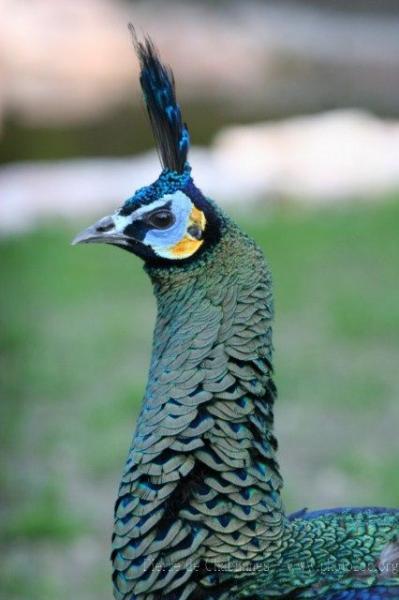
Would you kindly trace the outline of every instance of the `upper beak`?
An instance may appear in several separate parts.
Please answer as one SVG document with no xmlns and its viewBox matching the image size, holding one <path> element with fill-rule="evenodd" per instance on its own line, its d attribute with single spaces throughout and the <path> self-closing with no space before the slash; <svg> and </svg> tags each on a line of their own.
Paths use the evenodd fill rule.
<svg viewBox="0 0 399 600">
<path fill-rule="evenodd" d="M 111 215 L 104 217 L 78 234 L 71 243 L 74 245 L 81 243 L 123 243 L 125 241 L 120 233 L 116 231 L 115 221 Z"/>
</svg>

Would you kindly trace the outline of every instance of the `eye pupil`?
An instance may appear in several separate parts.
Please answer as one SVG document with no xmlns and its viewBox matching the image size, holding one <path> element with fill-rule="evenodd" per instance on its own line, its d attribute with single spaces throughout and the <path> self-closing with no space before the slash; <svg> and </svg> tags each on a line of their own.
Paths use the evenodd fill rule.
<svg viewBox="0 0 399 600">
<path fill-rule="evenodd" d="M 160 229 L 165 229 L 171 226 L 175 222 L 175 218 L 172 212 L 168 210 L 163 209 L 155 212 L 149 215 L 146 220 L 149 224 L 155 228 Z"/>
</svg>

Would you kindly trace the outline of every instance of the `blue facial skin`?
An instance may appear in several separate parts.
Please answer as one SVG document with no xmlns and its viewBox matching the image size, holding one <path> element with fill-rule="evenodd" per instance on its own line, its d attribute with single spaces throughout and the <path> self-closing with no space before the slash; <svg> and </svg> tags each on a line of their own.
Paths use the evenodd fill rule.
<svg viewBox="0 0 399 600">
<path fill-rule="evenodd" d="M 182 173 L 164 169 L 158 179 L 150 185 L 138 189 L 133 196 L 127 199 L 116 215 L 128 218 L 131 214 L 131 221 L 124 229 L 125 243 L 119 246 L 144 259 L 147 263 L 162 267 L 194 260 L 219 239 L 221 231 L 220 215 L 212 201 L 208 200 L 195 185 L 191 176 L 191 167 L 187 162 Z M 173 246 L 183 238 L 187 230 L 188 221 L 193 205 L 204 213 L 207 224 L 204 233 L 204 242 L 199 250 L 191 257 L 185 257 L 184 261 L 175 259 L 171 256 L 161 257 L 160 247 Z M 148 206 L 148 212 L 152 209 L 152 205 L 156 208 L 161 207 L 163 203 L 171 209 L 175 217 L 175 222 L 171 227 L 165 230 L 157 230 L 152 228 L 143 220 L 139 218 L 135 219 L 135 212 L 141 213 L 141 209 Z M 118 246 L 118 241 L 114 245 Z"/>
<path fill-rule="evenodd" d="M 143 242 L 154 249 L 173 246 L 182 240 L 186 234 L 189 224 L 189 220 L 193 205 L 189 197 L 180 190 L 178 190 L 172 194 L 167 194 L 159 200 L 154 202 L 151 207 L 157 208 L 158 201 L 161 206 L 167 206 L 173 214 L 175 219 L 174 224 L 168 228 L 163 230 L 157 229 L 149 229 L 144 238 Z"/>
</svg>

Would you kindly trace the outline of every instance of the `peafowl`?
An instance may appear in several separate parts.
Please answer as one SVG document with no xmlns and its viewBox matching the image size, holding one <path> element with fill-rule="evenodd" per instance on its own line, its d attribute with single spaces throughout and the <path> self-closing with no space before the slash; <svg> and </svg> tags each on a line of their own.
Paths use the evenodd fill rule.
<svg viewBox="0 0 399 600">
<path fill-rule="evenodd" d="M 290 599 L 365 600 L 399 598 L 399 510 L 380 508 L 342 508 L 286 515 L 281 500 L 282 481 L 276 456 L 277 442 L 273 432 L 273 407 L 276 396 L 272 363 L 272 335 L 273 303 L 270 271 L 259 248 L 218 205 L 204 195 L 194 183 L 187 158 L 190 139 L 177 102 L 172 71 L 162 63 L 150 37 L 140 41 L 132 28 L 134 44 L 140 64 L 140 81 L 162 168 L 157 181 L 136 191 L 114 214 L 103 218 L 77 236 L 73 243 L 107 243 L 124 249 L 143 259 L 158 304 L 148 382 L 116 500 L 112 552 L 114 597 L 118 600 Z"/>
</svg>

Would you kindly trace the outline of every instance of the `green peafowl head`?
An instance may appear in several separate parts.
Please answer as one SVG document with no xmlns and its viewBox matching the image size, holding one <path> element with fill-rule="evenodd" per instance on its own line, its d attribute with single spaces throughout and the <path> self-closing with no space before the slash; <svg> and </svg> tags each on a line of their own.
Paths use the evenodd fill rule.
<svg viewBox="0 0 399 600">
<path fill-rule="evenodd" d="M 139 189 L 114 213 L 101 219 L 75 237 L 72 243 L 105 243 L 120 247 L 134 253 L 148 262 L 159 265 L 182 264 L 196 259 L 208 248 L 216 243 L 220 235 L 220 213 L 195 185 L 191 176 L 191 168 L 187 159 L 190 142 L 188 129 L 182 118 L 181 111 L 176 99 L 174 78 L 171 69 L 163 64 L 150 38 L 139 41 L 131 24 L 134 45 L 140 62 L 140 81 L 149 118 L 162 168 L 159 178 L 150 185 Z"/>
</svg>

